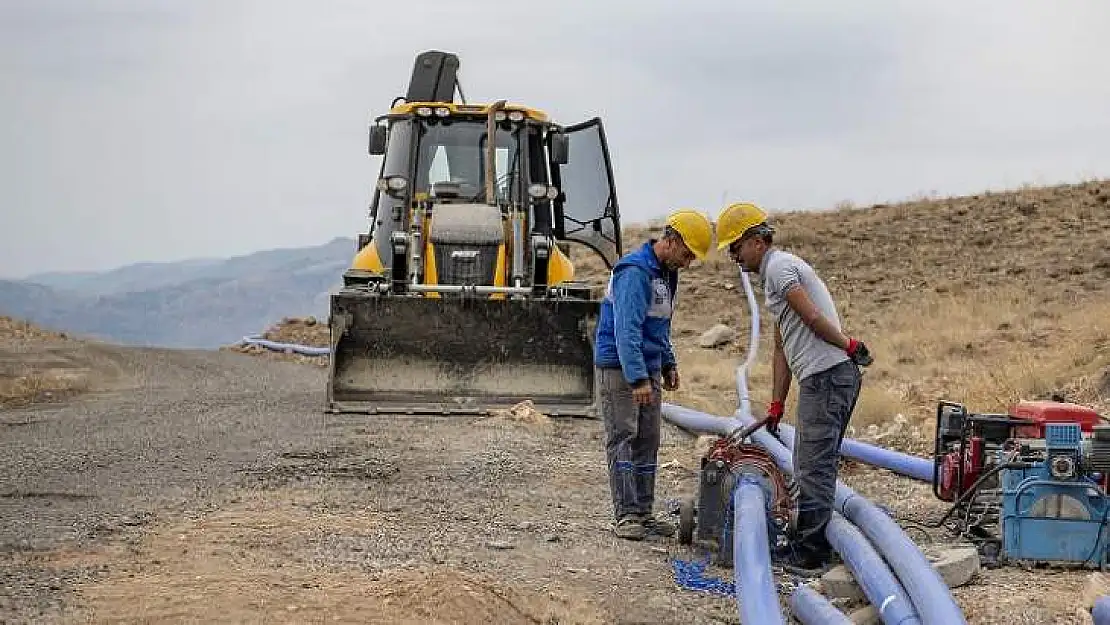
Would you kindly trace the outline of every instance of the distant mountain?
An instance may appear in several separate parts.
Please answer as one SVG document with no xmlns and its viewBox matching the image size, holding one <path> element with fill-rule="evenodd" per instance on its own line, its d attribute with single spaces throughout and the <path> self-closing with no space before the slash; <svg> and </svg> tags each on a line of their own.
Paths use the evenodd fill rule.
<svg viewBox="0 0 1110 625">
<path fill-rule="evenodd" d="M 260 332 L 284 317 L 314 315 L 323 320 L 327 317 L 329 291 L 338 286 L 356 248 L 354 239 L 338 238 L 326 244 L 313 247 L 270 250 L 228 259 L 199 259 L 173 263 L 142 263 L 100 273 L 84 272 L 39 274 L 23 281 L 0 280 L 0 314 L 22 318 L 47 327 L 123 344 L 138 345 L 211 348 L 231 343 L 246 335 Z"/>
<path fill-rule="evenodd" d="M 218 266 L 227 261 L 219 259 L 197 259 L 178 262 L 152 263 L 139 263 L 104 272 L 53 272 L 37 274 L 26 277 L 25 281 L 57 289 L 89 295 L 103 295 L 146 290 L 176 284 L 205 276 L 205 270 Z"/>
</svg>

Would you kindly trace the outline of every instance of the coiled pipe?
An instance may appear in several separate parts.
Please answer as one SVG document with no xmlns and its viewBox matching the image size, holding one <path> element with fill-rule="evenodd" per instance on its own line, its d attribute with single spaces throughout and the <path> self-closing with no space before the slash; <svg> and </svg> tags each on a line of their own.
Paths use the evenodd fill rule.
<svg viewBox="0 0 1110 625">
<path fill-rule="evenodd" d="M 792 594 L 790 600 L 792 615 L 804 625 L 852 625 L 852 621 L 832 604 L 822 595 L 806 585 L 802 584 L 798 586 Z"/>
<path fill-rule="evenodd" d="M 257 336 L 250 336 L 242 338 L 239 345 L 258 345 L 272 351 L 283 352 L 290 352 L 308 356 L 328 356 L 331 352 L 330 347 L 320 347 L 289 343 L 285 343 L 273 341 Z"/>
<path fill-rule="evenodd" d="M 878 467 L 887 469 L 902 475 L 926 482 L 932 482 L 934 465 L 931 460 L 888 449 L 853 439 L 845 438 L 842 442 L 840 450 L 844 456 Z M 792 439 L 794 435 L 794 428 L 788 424 L 780 424 L 779 430 Z"/>
<path fill-rule="evenodd" d="M 784 620 L 771 567 L 767 526 L 766 497 L 762 486 L 757 479 L 750 475 L 742 475 L 733 495 L 733 533 L 734 571 L 736 596 L 741 624 L 783 624 Z"/>
</svg>

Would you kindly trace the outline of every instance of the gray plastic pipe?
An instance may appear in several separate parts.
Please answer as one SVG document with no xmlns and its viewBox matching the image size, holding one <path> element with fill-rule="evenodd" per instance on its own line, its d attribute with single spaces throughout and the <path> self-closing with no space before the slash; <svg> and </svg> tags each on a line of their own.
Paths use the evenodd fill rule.
<svg viewBox="0 0 1110 625">
<path fill-rule="evenodd" d="M 762 486 L 752 475 L 742 475 L 733 496 L 734 517 L 733 524 L 733 557 L 736 596 L 741 624 L 752 624 L 783 625 L 784 620 L 771 567 L 767 523 L 766 497 Z"/>
<path fill-rule="evenodd" d="M 804 625 L 852 625 L 852 621 L 828 601 L 825 597 L 806 585 L 802 584 L 797 587 L 791 596 L 790 605 L 793 616 Z"/>
</svg>

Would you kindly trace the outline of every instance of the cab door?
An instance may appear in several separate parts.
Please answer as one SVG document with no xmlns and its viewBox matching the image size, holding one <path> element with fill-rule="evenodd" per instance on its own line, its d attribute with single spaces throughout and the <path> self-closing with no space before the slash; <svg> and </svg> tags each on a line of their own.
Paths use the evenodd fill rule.
<svg viewBox="0 0 1110 625">
<path fill-rule="evenodd" d="M 565 164 L 551 164 L 553 182 L 560 192 L 555 201 L 555 229 L 557 238 L 586 245 L 601 255 L 610 270 L 623 253 L 618 203 L 610 157 L 601 120 L 596 118 L 563 129 L 568 139 L 568 155 Z"/>
</svg>

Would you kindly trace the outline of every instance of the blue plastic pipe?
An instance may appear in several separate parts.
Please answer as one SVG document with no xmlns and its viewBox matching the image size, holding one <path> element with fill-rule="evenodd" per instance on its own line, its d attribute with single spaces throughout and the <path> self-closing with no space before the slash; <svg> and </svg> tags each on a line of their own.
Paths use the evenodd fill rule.
<svg viewBox="0 0 1110 625">
<path fill-rule="evenodd" d="M 733 495 L 733 539 L 735 590 L 741 624 L 783 624 L 784 620 L 771 567 L 767 525 L 766 498 L 762 487 L 754 476 L 743 475 Z"/>
<path fill-rule="evenodd" d="M 920 621 L 907 594 L 888 567 L 863 534 L 840 515 L 834 512 L 834 517 L 838 522 L 830 523 L 826 531 L 831 544 L 846 562 L 850 563 L 864 573 L 855 575 L 868 598 L 879 608 L 886 624 L 899 623 L 903 625 L 919 625 Z M 663 409 L 663 415 L 668 421 L 685 430 L 726 435 L 741 424 L 734 418 L 722 418 L 666 404 Z M 805 604 L 803 608 L 811 617 L 809 622 L 820 623 L 823 611 L 822 606 L 810 605 L 813 600 L 809 596 L 792 597 L 792 601 L 801 601 Z M 782 467 L 782 458 L 787 453 L 783 447 L 781 453 L 773 457 Z M 790 472 L 793 467 L 783 466 L 785 472 Z M 742 587 L 738 579 L 736 587 Z"/>
<path fill-rule="evenodd" d="M 932 482 L 934 463 L 927 459 L 884 448 L 853 439 L 845 438 L 842 442 L 840 451 L 845 456 L 875 466 L 887 469 L 899 474 L 922 481 Z M 779 429 L 785 436 L 794 437 L 794 427 L 788 424 L 780 424 Z"/>
<path fill-rule="evenodd" d="M 273 351 L 284 352 L 292 352 L 307 356 L 328 356 L 331 352 L 330 347 L 320 347 L 289 343 L 276 342 L 265 339 L 259 336 L 249 336 L 243 338 L 240 342 L 241 345 L 257 345 Z"/>
<path fill-rule="evenodd" d="M 862 531 L 893 570 L 909 595 L 924 625 L 966 625 L 966 621 L 946 584 L 914 542 L 887 516 L 872 503 L 838 480 L 834 505 L 842 514 Z M 669 421 L 686 423 L 690 428 L 717 433 L 728 433 L 739 427 L 755 423 L 753 418 L 740 414 L 734 419 L 716 417 L 671 404 L 664 404 L 663 413 Z M 759 429 L 751 436 L 755 441 L 769 451 L 780 468 L 787 473 L 793 474 L 792 453 L 784 444 L 764 429 Z"/>
<path fill-rule="evenodd" d="M 878 610 L 883 623 L 887 625 L 921 625 L 921 621 L 906 591 L 873 546 L 860 531 L 840 514 L 834 512 L 826 531 L 826 535 L 833 547 L 838 552 L 869 600 Z"/>
<path fill-rule="evenodd" d="M 663 403 L 662 408 L 662 417 L 679 428 L 692 433 L 716 434 L 722 436 L 726 436 L 741 425 L 735 418 L 718 417 L 673 404 Z"/>
<path fill-rule="evenodd" d="M 872 503 L 838 480 L 835 495 L 834 506 L 867 536 L 898 577 L 912 601 L 924 625 L 953 625 L 966 624 L 966 620 L 951 594 L 950 589 L 917 546 L 890 517 L 885 514 Z M 781 442 L 762 428 L 752 436 L 773 454 L 782 453 L 784 458 L 792 460 L 792 452 Z M 743 426 L 752 423 L 755 419 L 741 416 L 738 420 Z M 794 439 L 784 436 L 792 448 Z"/>
<path fill-rule="evenodd" d="M 800 584 L 791 595 L 790 603 L 792 614 L 803 625 L 852 625 L 852 621 L 825 598 L 807 585 Z"/>
<path fill-rule="evenodd" d="M 1093 608 L 1091 613 L 1094 621 L 1094 625 L 1110 625 L 1110 595 L 1103 595 L 1094 602 Z"/>
<path fill-rule="evenodd" d="M 763 623 L 770 622 L 783 623 L 783 617 L 777 597 L 777 589 L 774 583 L 770 560 L 765 495 L 759 483 L 753 477 L 743 476 L 733 496 L 734 517 L 733 522 L 734 531 L 733 539 L 735 588 L 741 623 Z M 664 404 L 663 416 L 679 427 L 692 432 L 704 432 L 725 435 L 737 427 L 736 421 L 695 412 Z M 679 408 L 677 415 L 668 412 L 673 408 Z"/>
</svg>

